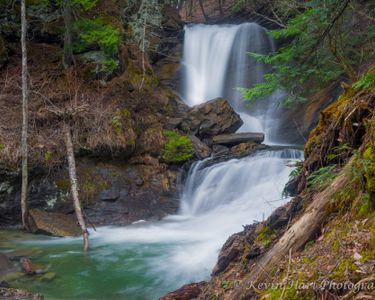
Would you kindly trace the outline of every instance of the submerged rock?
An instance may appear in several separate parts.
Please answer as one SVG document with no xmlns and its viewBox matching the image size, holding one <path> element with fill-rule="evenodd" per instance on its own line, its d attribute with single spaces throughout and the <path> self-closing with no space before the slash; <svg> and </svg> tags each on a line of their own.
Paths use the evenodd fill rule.
<svg viewBox="0 0 375 300">
<path fill-rule="evenodd" d="M 42 211 L 38 209 L 32 209 L 29 213 L 31 229 L 31 232 L 63 237 L 70 236 L 77 236 L 81 234 L 81 231 L 74 217 L 73 216 L 60 213 L 54 213 Z"/>
<path fill-rule="evenodd" d="M 205 103 L 195 106 L 188 112 L 186 116 L 178 126 L 184 131 L 193 133 L 201 138 L 214 136 L 222 134 L 234 133 L 242 126 L 243 122 L 238 114 L 237 114 L 226 100 L 222 98 L 216 98 Z"/>
<path fill-rule="evenodd" d="M 33 275 L 45 273 L 46 271 L 46 269 L 41 266 L 37 265 L 34 264 L 29 258 L 25 257 L 22 257 L 20 261 L 22 268 L 25 274 L 29 275 Z"/>
<path fill-rule="evenodd" d="M 41 295 L 37 294 L 33 294 L 25 290 L 20 289 L 8 288 L 4 288 L 0 287 L 0 299 L 5 300 L 13 300 L 17 299 L 22 300 L 42 300 L 45 298 Z"/>
</svg>

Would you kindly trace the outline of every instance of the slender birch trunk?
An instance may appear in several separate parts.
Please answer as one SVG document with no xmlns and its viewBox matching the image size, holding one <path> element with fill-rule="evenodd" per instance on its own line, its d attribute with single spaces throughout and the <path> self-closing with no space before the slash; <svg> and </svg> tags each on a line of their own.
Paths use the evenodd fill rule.
<svg viewBox="0 0 375 300">
<path fill-rule="evenodd" d="M 28 221 L 28 205 L 27 201 L 28 187 L 28 133 L 28 81 L 27 58 L 26 38 L 27 34 L 26 7 L 25 0 L 21 0 L 21 37 L 22 59 L 22 130 L 21 145 L 22 167 L 22 176 L 21 199 L 21 204 L 22 224 L 24 229 L 29 230 Z"/>
<path fill-rule="evenodd" d="M 88 230 L 87 229 L 83 215 L 79 198 L 78 187 L 78 183 L 76 173 L 76 166 L 73 146 L 71 134 L 71 129 L 68 124 L 64 124 L 64 129 L 65 141 L 67 153 L 69 174 L 71 186 L 71 192 L 73 200 L 73 203 L 77 219 L 82 231 L 83 237 L 83 248 L 84 252 L 87 252 L 89 248 Z"/>
</svg>

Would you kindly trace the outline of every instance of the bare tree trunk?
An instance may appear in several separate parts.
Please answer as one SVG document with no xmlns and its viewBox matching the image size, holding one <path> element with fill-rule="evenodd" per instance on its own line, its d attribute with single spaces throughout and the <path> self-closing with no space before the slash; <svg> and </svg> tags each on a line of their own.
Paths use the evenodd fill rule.
<svg viewBox="0 0 375 300">
<path fill-rule="evenodd" d="M 72 28 L 73 20 L 72 9 L 71 5 L 70 0 L 64 0 L 63 3 L 63 16 L 65 25 L 64 46 L 64 52 L 63 56 L 64 56 L 63 60 L 65 68 L 69 68 L 71 66 L 75 64 L 75 61 L 73 53 L 72 36 Z"/>
<path fill-rule="evenodd" d="M 87 252 L 89 248 L 89 244 L 88 233 L 82 211 L 81 206 L 79 199 L 78 188 L 78 183 L 76 173 L 76 165 L 75 160 L 72 140 L 71 135 L 71 129 L 68 124 L 64 124 L 64 129 L 65 141 L 67 153 L 69 174 L 71 186 L 71 190 L 73 201 L 75 211 L 77 219 L 82 231 L 83 237 L 83 248 L 84 252 Z"/>
<path fill-rule="evenodd" d="M 222 3 L 223 0 L 218 0 L 219 7 L 220 13 L 220 15 L 223 15 L 224 14 L 223 10 Z"/>
<path fill-rule="evenodd" d="M 199 0 L 199 4 L 203 15 L 206 21 L 208 20 L 208 18 L 206 14 L 204 9 L 203 0 Z"/>
<path fill-rule="evenodd" d="M 26 38 L 27 34 L 26 7 L 25 0 L 21 0 L 21 37 L 22 59 L 22 130 L 21 145 L 22 167 L 22 176 L 21 199 L 21 204 L 22 224 L 24 229 L 29 230 L 28 221 L 28 205 L 27 201 L 28 187 L 28 146 L 27 142 L 28 138 L 28 81 L 27 58 Z"/>
<path fill-rule="evenodd" d="M 146 31 L 146 21 L 144 18 L 144 22 L 142 32 L 142 42 L 141 46 L 142 58 L 142 79 L 139 88 L 140 91 L 143 87 L 145 79 L 145 72 L 146 74 L 145 67 L 145 49 Z"/>
</svg>

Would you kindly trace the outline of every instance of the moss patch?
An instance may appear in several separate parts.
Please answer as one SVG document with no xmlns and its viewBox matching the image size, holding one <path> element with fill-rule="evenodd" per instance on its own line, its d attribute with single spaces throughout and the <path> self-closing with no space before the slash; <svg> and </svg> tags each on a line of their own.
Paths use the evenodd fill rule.
<svg viewBox="0 0 375 300">
<path fill-rule="evenodd" d="M 167 140 L 167 142 L 162 152 L 162 157 L 166 162 L 170 162 L 174 163 L 186 161 L 193 156 L 193 148 L 192 143 L 189 137 L 180 134 L 174 131 L 167 130 L 163 132 Z"/>
<path fill-rule="evenodd" d="M 260 243 L 262 246 L 267 248 L 275 237 L 275 232 L 272 230 L 267 226 L 263 226 L 260 230 L 256 238 L 256 241 Z"/>
</svg>

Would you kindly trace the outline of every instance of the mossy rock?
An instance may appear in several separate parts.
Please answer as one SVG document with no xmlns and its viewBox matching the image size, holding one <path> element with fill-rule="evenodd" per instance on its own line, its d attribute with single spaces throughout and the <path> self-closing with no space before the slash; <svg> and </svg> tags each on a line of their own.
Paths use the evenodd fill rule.
<svg viewBox="0 0 375 300">
<path fill-rule="evenodd" d="M 164 134 L 167 139 L 167 142 L 162 152 L 162 156 L 163 160 L 169 163 L 180 163 L 189 160 L 194 154 L 192 141 L 188 136 L 182 135 L 175 131 L 165 130 Z"/>
</svg>

